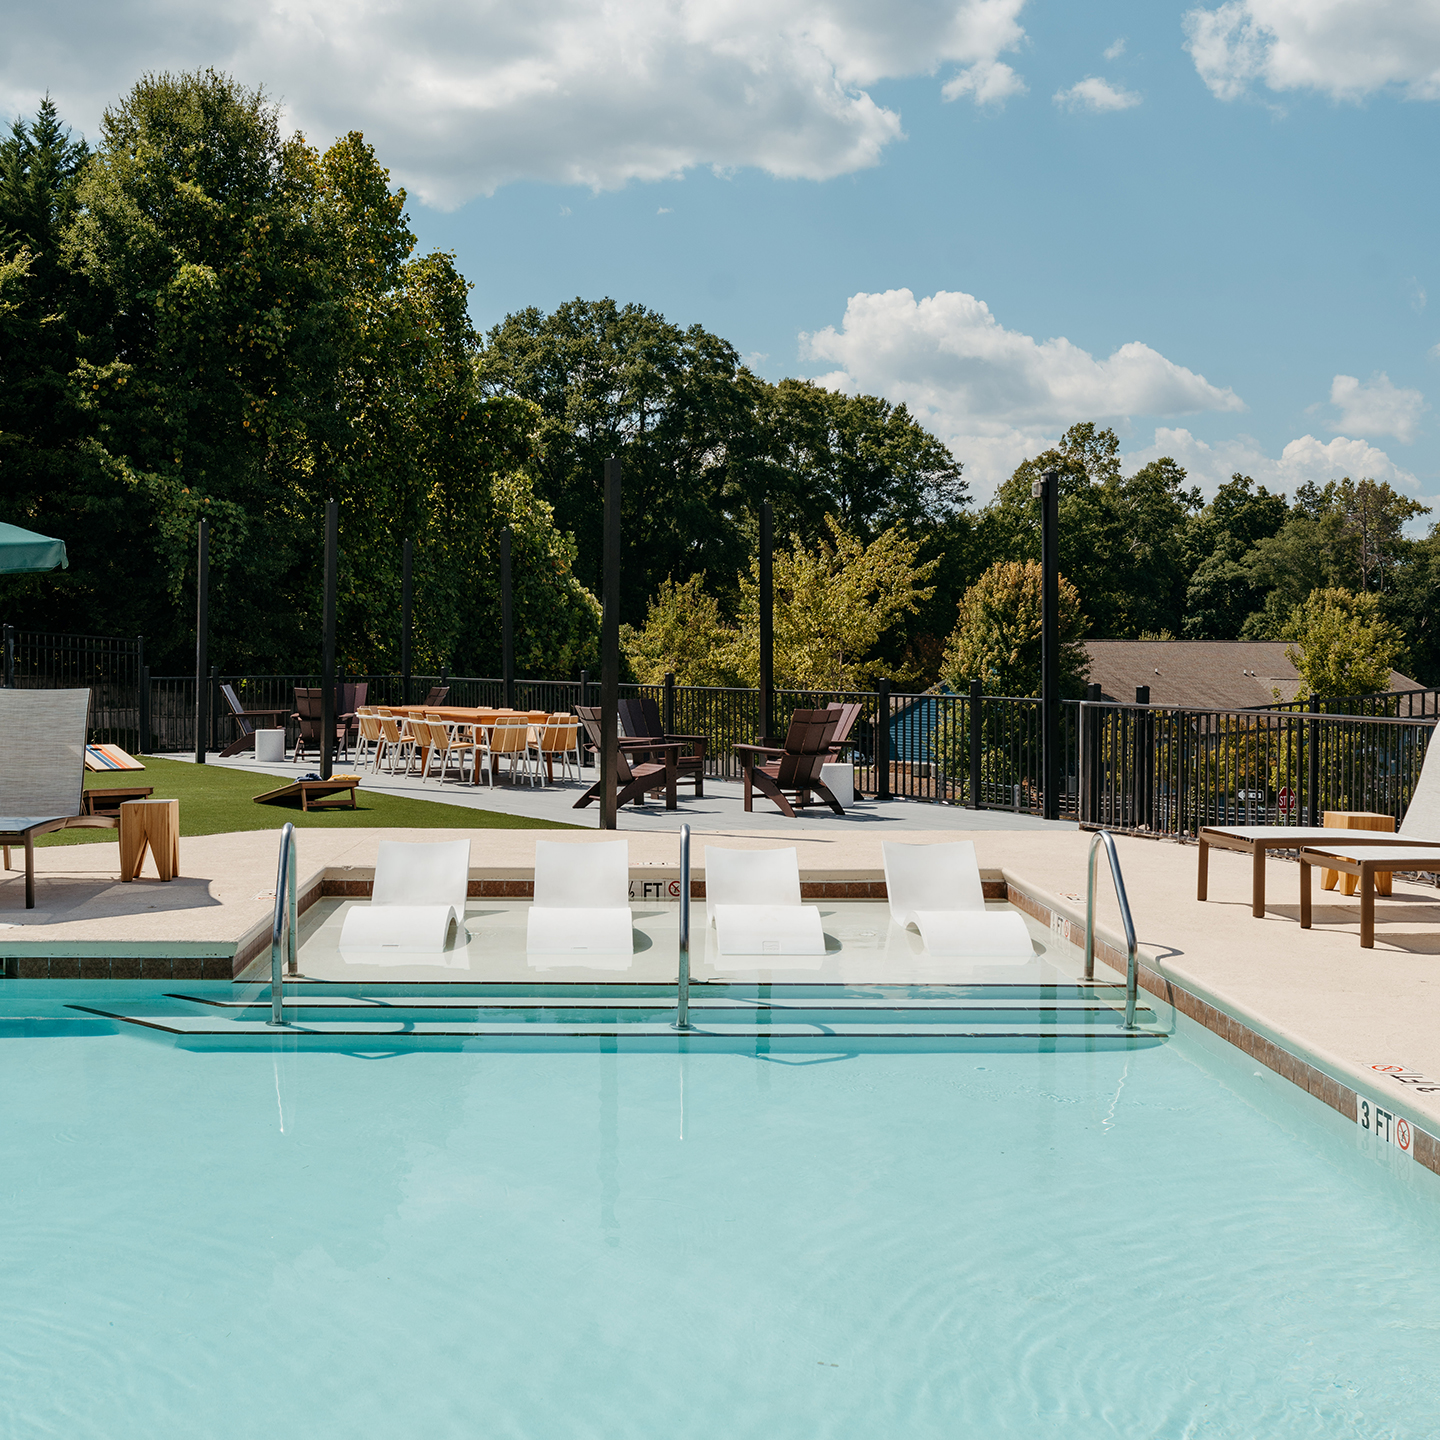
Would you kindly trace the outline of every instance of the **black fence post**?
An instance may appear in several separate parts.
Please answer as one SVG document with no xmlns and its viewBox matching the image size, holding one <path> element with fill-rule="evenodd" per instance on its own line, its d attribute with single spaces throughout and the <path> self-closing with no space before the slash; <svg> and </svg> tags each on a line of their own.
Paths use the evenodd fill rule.
<svg viewBox="0 0 1440 1440">
<path fill-rule="evenodd" d="M 773 662 L 773 516 L 769 500 L 761 505 L 759 543 L 759 734 L 757 738 L 760 744 L 768 744 L 773 728 L 773 697 L 774 685 Z"/>
<path fill-rule="evenodd" d="M 137 635 L 135 658 L 136 671 L 137 753 L 143 753 L 148 747 L 148 686 L 146 679 L 147 669 L 144 658 L 144 635 Z"/>
<path fill-rule="evenodd" d="M 405 539 L 403 550 L 402 577 L 402 621 L 400 659 L 401 681 L 401 703 L 406 706 L 410 704 L 412 669 L 413 574 L 413 540 Z"/>
<path fill-rule="evenodd" d="M 217 729 L 219 705 L 219 689 L 218 666 L 212 664 L 208 680 L 209 690 L 207 701 L 208 725 L 208 749 L 214 751 L 221 748 L 217 740 Z"/>
<path fill-rule="evenodd" d="M 622 462 L 614 456 L 606 459 L 604 473 L 601 665 L 601 741 L 600 768 L 601 800 L 599 829 L 616 830 L 618 823 L 616 799 L 617 792 L 619 648 L 619 583 Z"/>
<path fill-rule="evenodd" d="M 969 689 L 969 733 L 968 737 L 969 761 L 969 789 L 970 809 L 984 809 L 982 790 L 983 688 L 981 680 L 972 678 Z"/>
<path fill-rule="evenodd" d="M 208 717 L 209 692 L 207 682 L 208 652 L 208 520 L 202 519 L 199 523 L 197 559 L 196 685 L 195 764 L 206 764 L 206 739 L 209 730 Z"/>
<path fill-rule="evenodd" d="M 1135 738 L 1136 750 L 1135 774 L 1136 778 L 1136 824 L 1141 827 L 1154 829 L 1153 805 L 1155 760 L 1153 737 L 1153 716 L 1146 710 L 1136 716 Z M 1135 686 L 1135 704 L 1140 707 L 1148 707 L 1150 703 L 1150 686 Z"/>
<path fill-rule="evenodd" d="M 152 744 L 150 699 L 151 693 L 150 666 L 142 664 L 141 669 L 140 694 L 141 700 L 139 717 L 140 733 L 140 754 L 149 753 Z"/>
<path fill-rule="evenodd" d="M 671 672 L 667 672 L 664 677 L 662 728 L 664 733 L 668 735 L 675 733 L 675 675 Z"/>
<path fill-rule="evenodd" d="M 1320 756 L 1319 752 L 1320 732 L 1318 720 L 1312 719 L 1308 722 L 1307 769 L 1308 811 L 1308 823 L 1311 828 L 1320 826 Z M 1321 702 L 1318 697 L 1311 696 L 1308 708 L 1313 716 L 1320 712 Z"/>
<path fill-rule="evenodd" d="M 332 498 L 327 501 L 325 522 L 324 551 L 323 636 L 321 689 L 320 776 L 328 780 L 332 774 L 336 716 L 334 681 L 336 660 L 336 606 L 338 551 L 338 503 Z"/>
<path fill-rule="evenodd" d="M 514 654 L 511 555 L 511 529 L 507 526 L 501 532 L 501 617 L 502 639 L 502 699 L 506 709 L 514 709 Z"/>
<path fill-rule="evenodd" d="M 891 682 L 889 678 L 881 678 L 877 683 L 876 750 L 876 762 L 878 770 L 877 799 L 887 801 L 891 799 L 891 769 L 890 760 Z"/>
<path fill-rule="evenodd" d="M 7 623 L 4 627 L 4 655 L 3 660 L 4 670 L 3 683 L 5 688 L 15 688 L 15 627 Z"/>
</svg>

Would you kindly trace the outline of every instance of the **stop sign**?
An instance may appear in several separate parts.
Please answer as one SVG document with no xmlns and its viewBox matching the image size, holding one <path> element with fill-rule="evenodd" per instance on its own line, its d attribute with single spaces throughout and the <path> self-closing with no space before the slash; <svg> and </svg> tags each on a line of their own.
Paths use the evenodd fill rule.
<svg viewBox="0 0 1440 1440">
<path fill-rule="evenodd" d="M 1277 806 L 1280 813 L 1289 814 L 1295 810 L 1296 798 L 1292 788 L 1284 787 L 1277 794 Z"/>
</svg>

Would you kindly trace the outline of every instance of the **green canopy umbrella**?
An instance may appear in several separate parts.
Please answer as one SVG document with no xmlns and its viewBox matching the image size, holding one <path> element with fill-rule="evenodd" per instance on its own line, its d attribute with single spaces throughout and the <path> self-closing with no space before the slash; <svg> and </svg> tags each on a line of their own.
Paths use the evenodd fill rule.
<svg viewBox="0 0 1440 1440">
<path fill-rule="evenodd" d="M 0 523 L 0 574 L 7 574 L 48 571 L 57 567 L 68 568 L 65 543 L 9 524 Z"/>
</svg>

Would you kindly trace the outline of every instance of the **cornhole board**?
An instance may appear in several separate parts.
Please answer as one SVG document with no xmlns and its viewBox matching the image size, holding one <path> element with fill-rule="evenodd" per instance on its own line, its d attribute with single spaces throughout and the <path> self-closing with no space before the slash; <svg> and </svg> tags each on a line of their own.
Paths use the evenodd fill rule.
<svg viewBox="0 0 1440 1440">
<path fill-rule="evenodd" d="M 256 803 L 276 803 L 299 798 L 303 811 L 308 811 L 312 808 L 345 808 L 339 797 L 348 796 L 350 809 L 355 809 L 354 792 L 361 782 L 358 777 L 333 777 L 329 780 L 298 780 L 254 797 Z M 322 805 L 322 801 L 331 802 Z"/>
<path fill-rule="evenodd" d="M 110 744 L 87 744 L 85 748 L 85 769 L 93 772 L 112 771 L 143 771 L 145 766 L 118 746 Z"/>
</svg>

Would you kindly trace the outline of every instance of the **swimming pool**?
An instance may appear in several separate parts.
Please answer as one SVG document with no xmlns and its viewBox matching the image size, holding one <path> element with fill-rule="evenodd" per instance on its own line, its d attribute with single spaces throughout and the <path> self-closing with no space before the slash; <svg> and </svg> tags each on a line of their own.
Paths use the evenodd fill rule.
<svg viewBox="0 0 1440 1440">
<path fill-rule="evenodd" d="M 1168 1043 L 1141 1050 L 919 1053 L 881 1044 L 766 1054 L 760 1041 L 689 1053 L 632 1052 L 623 1037 L 516 1052 L 189 1051 L 118 1034 L 32 1034 L 1 1042 L 0 1432 L 9 1437 L 511 1436 L 516 1437 L 1236 1436 L 1433 1436 L 1440 1260 L 1436 1177 L 1412 1163 L 1384 1164 L 1360 1145 L 1354 1125 L 1184 1019 Z M 47 985 L 44 993 L 81 1001 L 87 987 Z M 8 983 L 3 997 L 23 1009 L 25 982 Z"/>
</svg>

